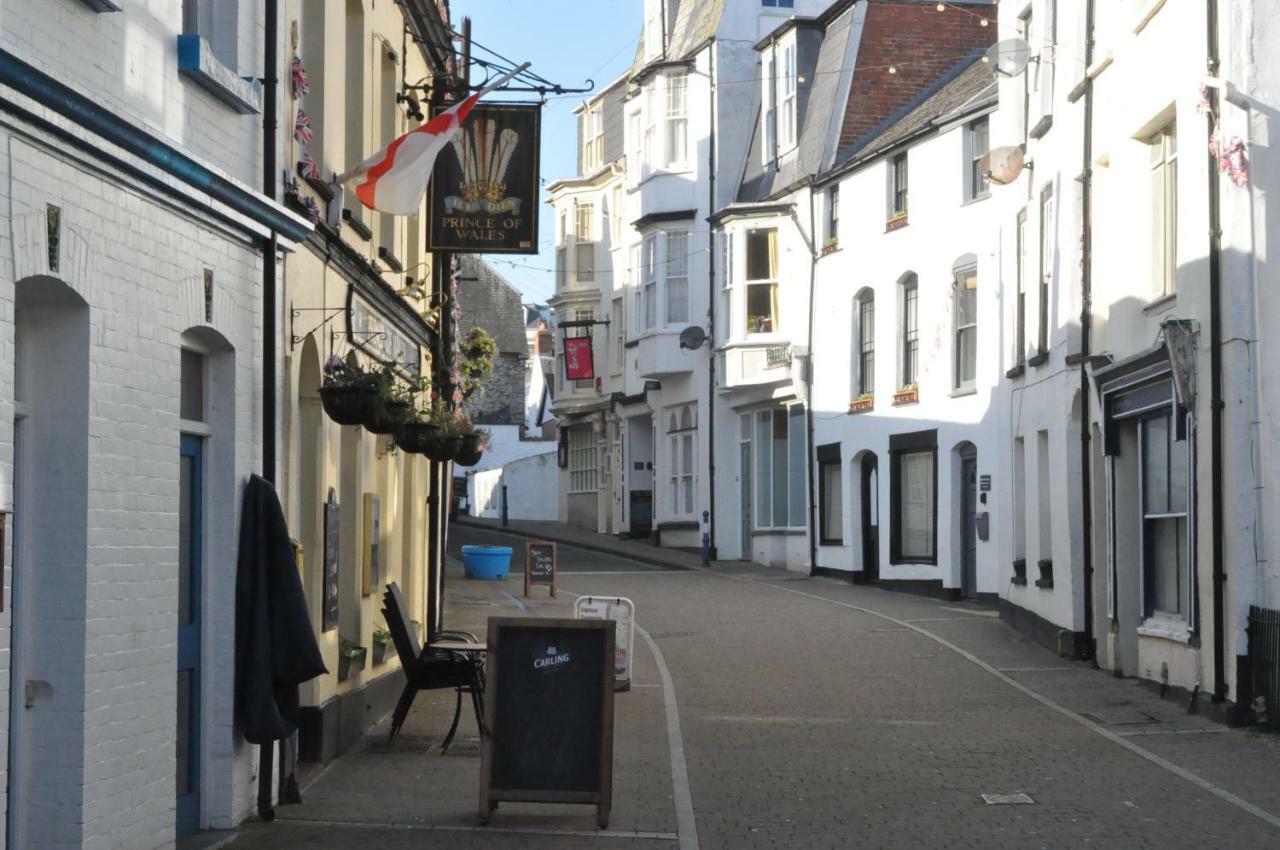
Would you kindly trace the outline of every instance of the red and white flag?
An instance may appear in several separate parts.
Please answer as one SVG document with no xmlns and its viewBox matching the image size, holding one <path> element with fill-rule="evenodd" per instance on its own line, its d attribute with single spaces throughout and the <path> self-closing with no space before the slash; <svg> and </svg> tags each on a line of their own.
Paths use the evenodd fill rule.
<svg viewBox="0 0 1280 850">
<path fill-rule="evenodd" d="M 395 215 L 411 215 L 417 213 L 429 182 L 437 155 L 448 145 L 480 98 L 527 67 L 528 63 L 504 75 L 474 94 L 393 141 L 385 148 L 337 178 L 338 184 L 356 180 L 355 194 L 364 206 L 374 210 Z"/>
</svg>

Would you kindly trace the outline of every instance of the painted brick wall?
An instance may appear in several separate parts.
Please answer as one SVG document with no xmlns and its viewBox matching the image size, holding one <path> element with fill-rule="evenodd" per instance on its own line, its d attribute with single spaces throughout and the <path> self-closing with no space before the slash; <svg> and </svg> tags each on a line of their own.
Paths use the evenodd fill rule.
<svg viewBox="0 0 1280 850">
<path fill-rule="evenodd" d="M 0 172 L 0 207 L 13 215 L 0 222 L 0 342 L 11 364 L 15 281 L 48 271 L 43 226 L 46 203 L 63 208 L 62 279 L 89 303 L 89 464 L 87 581 L 84 590 L 83 683 L 73 671 L 62 671 L 54 687 L 76 691 L 81 708 L 67 738 L 82 736 L 83 810 L 56 816 L 69 827 L 44 846 L 145 848 L 173 842 L 176 680 L 179 349 L 184 329 L 204 324 L 203 268 L 213 269 L 216 281 L 212 325 L 234 351 L 228 364 L 234 387 L 223 406 L 226 414 L 210 440 L 205 575 L 204 717 L 207 824 L 228 828 L 247 814 L 252 794 L 252 749 L 232 739 L 235 542 L 240 489 L 257 462 L 259 419 L 260 260 L 255 249 L 191 214 L 173 210 L 125 183 L 87 171 L 55 149 L 3 133 Z M 12 370 L 0 370 L 0 504 L 9 505 L 12 470 Z M 0 681 L 8 684 L 10 611 L 0 615 Z M 8 695 L 0 700 L 0 737 L 8 733 Z"/>
<path fill-rule="evenodd" d="M 882 0 L 870 4 L 858 51 L 856 67 L 838 147 L 843 148 L 861 138 L 915 98 L 920 91 L 955 66 L 975 49 L 987 47 L 995 41 L 994 9 L 987 5 L 960 6 L 951 2 L 945 12 L 938 12 L 935 5 L 903 0 Z M 985 16 L 993 18 L 992 26 L 983 27 L 980 20 Z M 896 73 L 888 72 L 891 65 Z"/>
</svg>

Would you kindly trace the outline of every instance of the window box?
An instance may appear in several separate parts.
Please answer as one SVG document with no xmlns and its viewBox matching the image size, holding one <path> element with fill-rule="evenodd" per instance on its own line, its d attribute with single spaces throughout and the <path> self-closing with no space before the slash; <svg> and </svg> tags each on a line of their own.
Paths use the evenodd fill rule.
<svg viewBox="0 0 1280 850">
<path fill-rule="evenodd" d="M 906 212 L 895 215 L 886 222 L 885 229 L 887 233 L 904 227 L 908 224 L 908 216 Z"/>
<path fill-rule="evenodd" d="M 838 250 L 838 237 L 831 237 L 826 239 L 821 250 L 821 256 L 825 256 Z"/>
<path fill-rule="evenodd" d="M 867 393 L 860 395 L 850 403 L 849 413 L 859 413 L 874 410 L 874 394 Z"/>
<path fill-rule="evenodd" d="M 1021 586 L 1025 586 L 1027 582 L 1026 575 L 1026 563 L 1025 559 L 1020 558 L 1013 560 L 1012 565 L 1014 573 L 1011 579 L 1012 584 Z"/>
<path fill-rule="evenodd" d="M 1054 587 L 1052 563 L 1052 559 L 1041 559 L 1037 563 L 1040 576 L 1035 582 L 1035 587 L 1051 589 Z"/>
<path fill-rule="evenodd" d="M 919 399 L 918 390 L 918 386 L 913 384 L 909 386 L 898 389 L 893 395 L 893 405 L 897 406 L 902 405 L 917 403 Z"/>
<path fill-rule="evenodd" d="M 122 11 L 122 6 L 113 0 L 82 0 L 83 3 L 94 11 L 100 13 L 106 13 Z"/>
<path fill-rule="evenodd" d="M 195 34 L 178 35 L 178 71 L 186 76 L 240 114 L 255 114 L 261 112 L 262 86 L 258 81 L 237 76 L 235 72 L 217 59 L 210 44 L 200 36 Z"/>
</svg>

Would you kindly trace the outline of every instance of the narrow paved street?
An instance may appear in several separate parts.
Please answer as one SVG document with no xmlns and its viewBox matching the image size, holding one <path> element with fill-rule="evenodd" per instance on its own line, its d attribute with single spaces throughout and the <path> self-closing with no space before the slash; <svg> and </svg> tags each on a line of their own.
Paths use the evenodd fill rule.
<svg viewBox="0 0 1280 850">
<path fill-rule="evenodd" d="M 982 607 L 924 599 L 736 562 L 678 571 L 561 544 L 560 599 L 522 598 L 518 559 L 507 582 L 449 581 L 449 626 L 479 629 L 489 615 L 566 615 L 576 594 L 628 596 L 638 607 L 635 686 L 617 697 L 613 818 L 606 832 L 595 831 L 590 808 L 504 804 L 488 828 L 477 826 L 475 811 L 479 760 L 474 725 L 465 714 L 458 743 L 447 757 L 433 747 L 448 725 L 452 696 L 422 695 L 402 736 L 387 747 L 384 722 L 355 750 L 308 779 L 304 805 L 283 808 L 274 824 L 246 823 L 231 846 L 237 848 L 475 847 L 620 848 L 1074 847 L 1161 848 L 1277 845 L 1280 833 L 1280 739 L 1212 724 L 1138 684 L 1059 658 L 1022 638 Z M 510 542 L 520 552 L 522 539 L 454 526 L 450 550 L 469 542 Z M 1027 794 L 1029 802 L 988 805 L 983 795 Z"/>
</svg>

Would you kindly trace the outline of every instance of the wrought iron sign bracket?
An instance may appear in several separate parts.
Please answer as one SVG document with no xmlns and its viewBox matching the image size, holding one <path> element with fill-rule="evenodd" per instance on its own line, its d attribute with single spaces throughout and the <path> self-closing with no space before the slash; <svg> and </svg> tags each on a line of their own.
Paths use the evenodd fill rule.
<svg viewBox="0 0 1280 850">
<path fill-rule="evenodd" d="M 331 339 L 336 340 L 343 337 L 350 338 L 361 337 L 360 342 L 367 342 L 368 340 L 376 338 L 385 340 L 389 337 L 385 331 L 339 331 L 331 332 Z"/>
<path fill-rule="evenodd" d="M 290 306 L 290 346 L 291 350 L 308 336 L 323 327 L 344 311 L 344 307 L 333 308 L 323 307 L 307 307 L 299 308 Z M 329 311 L 320 323 L 302 335 L 295 333 L 296 321 L 302 313 L 311 311 Z"/>
</svg>

